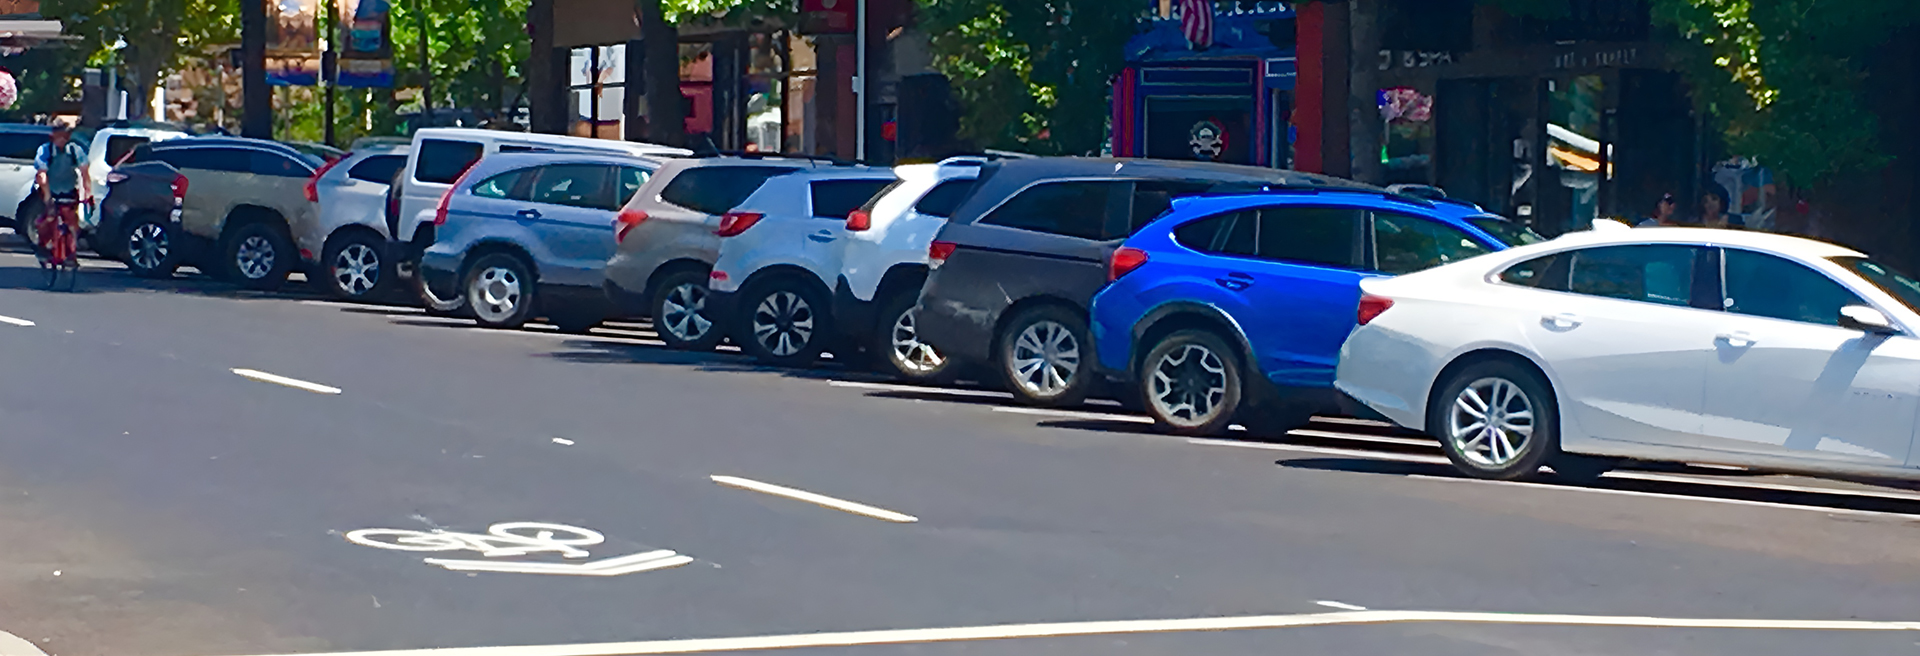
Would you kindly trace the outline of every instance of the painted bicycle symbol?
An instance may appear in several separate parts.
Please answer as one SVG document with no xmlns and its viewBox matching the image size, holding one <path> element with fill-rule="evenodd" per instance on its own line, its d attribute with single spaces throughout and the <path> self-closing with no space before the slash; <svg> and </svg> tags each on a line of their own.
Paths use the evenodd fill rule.
<svg viewBox="0 0 1920 656">
<path fill-rule="evenodd" d="M 347 540 L 360 545 L 401 551 L 432 552 L 466 550 L 480 551 L 485 557 L 519 556 L 552 551 L 568 558 L 586 558 L 590 552 L 576 547 L 600 544 L 606 539 L 602 534 L 592 530 L 568 525 L 536 522 L 507 522 L 490 525 L 487 534 L 460 533 L 436 529 L 429 531 L 377 528 L 356 530 L 345 534 Z"/>
</svg>

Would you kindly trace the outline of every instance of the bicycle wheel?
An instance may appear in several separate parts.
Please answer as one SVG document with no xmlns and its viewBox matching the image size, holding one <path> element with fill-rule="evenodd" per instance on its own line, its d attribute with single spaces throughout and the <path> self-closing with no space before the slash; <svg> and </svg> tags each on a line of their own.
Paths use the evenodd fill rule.
<svg viewBox="0 0 1920 656">
<path fill-rule="evenodd" d="M 343 536 L 349 541 L 360 545 L 392 550 L 426 552 L 458 550 L 468 548 L 466 543 L 449 535 L 430 532 L 400 529 L 363 529 L 349 532 Z"/>
<path fill-rule="evenodd" d="M 524 540 L 533 540 L 568 546 L 581 546 L 599 544 L 605 540 L 604 535 L 595 531 L 574 526 L 536 522 L 509 522 L 491 525 L 488 530 L 489 534 L 500 537 Z"/>
</svg>

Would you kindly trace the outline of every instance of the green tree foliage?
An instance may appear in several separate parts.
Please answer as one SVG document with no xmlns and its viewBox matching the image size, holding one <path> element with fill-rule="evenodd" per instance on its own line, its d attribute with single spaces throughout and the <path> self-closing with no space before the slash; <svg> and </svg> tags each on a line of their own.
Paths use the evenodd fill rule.
<svg viewBox="0 0 1920 656">
<path fill-rule="evenodd" d="M 81 38 L 80 46 L 94 65 L 115 64 L 122 66 L 135 98 L 146 97 L 166 74 L 174 70 L 183 57 L 203 56 L 205 47 L 213 44 L 237 42 L 239 37 L 238 0 L 42 0 L 41 11 L 43 16 L 63 22 L 65 31 Z M 130 111 L 138 112 L 146 103 L 131 103 Z M 124 43 L 124 49 L 115 52 L 114 45 Z"/>
<path fill-rule="evenodd" d="M 487 116 L 519 97 L 526 79 L 522 66 L 528 61 L 531 45 L 525 24 L 530 0 L 394 0 L 391 18 L 396 76 L 409 86 L 419 86 L 431 77 L 430 95 L 436 108 L 463 107 Z M 420 42 L 422 11 L 425 15 L 426 57 L 423 68 Z"/>
</svg>

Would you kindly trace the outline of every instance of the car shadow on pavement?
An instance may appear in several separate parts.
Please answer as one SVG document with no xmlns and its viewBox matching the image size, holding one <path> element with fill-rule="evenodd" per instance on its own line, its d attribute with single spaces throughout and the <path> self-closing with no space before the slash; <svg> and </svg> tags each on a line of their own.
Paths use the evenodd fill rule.
<svg viewBox="0 0 1920 656">
<path fill-rule="evenodd" d="M 291 281 L 278 291 L 247 290 L 203 275 L 183 274 L 171 279 L 146 279 L 135 277 L 121 269 L 93 268 L 84 260 L 72 290 L 68 292 L 64 278 L 56 289 L 47 289 L 46 273 L 36 265 L 0 265 L 0 289 L 32 290 L 60 294 L 169 293 L 233 299 L 304 299 L 317 297 L 309 287 L 297 281 Z"/>
</svg>

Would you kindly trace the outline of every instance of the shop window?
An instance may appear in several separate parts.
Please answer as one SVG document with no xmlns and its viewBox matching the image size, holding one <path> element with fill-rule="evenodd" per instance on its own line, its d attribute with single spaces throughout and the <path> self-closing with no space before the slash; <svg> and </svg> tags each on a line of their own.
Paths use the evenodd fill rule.
<svg viewBox="0 0 1920 656">
<path fill-rule="evenodd" d="M 1381 115 L 1386 122 L 1386 131 L 1382 154 L 1382 162 L 1388 184 L 1430 184 L 1432 180 L 1432 166 L 1434 143 L 1433 98 L 1411 88 L 1382 89 L 1379 94 Z"/>
</svg>

